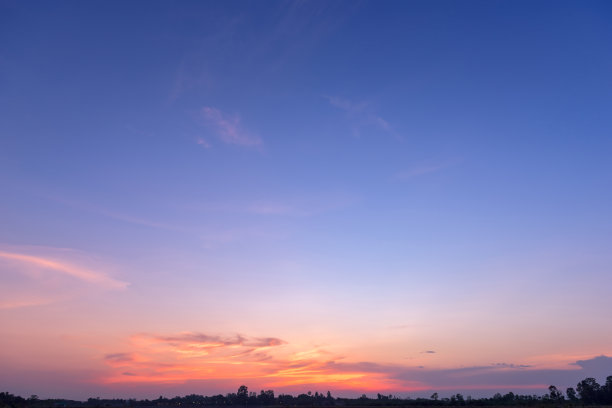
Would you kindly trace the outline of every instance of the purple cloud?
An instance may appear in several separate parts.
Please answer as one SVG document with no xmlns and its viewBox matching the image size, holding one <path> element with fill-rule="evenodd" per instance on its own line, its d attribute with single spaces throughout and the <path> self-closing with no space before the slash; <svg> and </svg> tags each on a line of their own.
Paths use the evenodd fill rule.
<svg viewBox="0 0 612 408">
<path fill-rule="evenodd" d="M 243 146 L 259 146 L 263 143 L 261 138 L 248 132 L 242 128 L 241 121 L 238 116 L 230 116 L 213 107 L 207 107 L 202 108 L 202 114 L 208 125 L 212 127 L 221 141 L 225 143 Z"/>
</svg>

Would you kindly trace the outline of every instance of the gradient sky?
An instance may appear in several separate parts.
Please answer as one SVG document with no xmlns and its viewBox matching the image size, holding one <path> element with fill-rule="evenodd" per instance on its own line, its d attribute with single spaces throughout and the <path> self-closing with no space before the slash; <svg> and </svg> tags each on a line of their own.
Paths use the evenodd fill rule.
<svg viewBox="0 0 612 408">
<path fill-rule="evenodd" d="M 1 1 L 0 13 L 0 385 L 11 393 L 48 397 L 147 397 L 236 392 L 237 386 L 296 393 L 311 390 L 349 396 L 381 392 L 413 397 L 456 392 L 478 396 L 510 391 L 541 395 L 551 383 L 565 388 L 586 377 L 612 375 L 612 93 L 612 4 L 608 1 L 219 1 L 215 2 Z"/>
</svg>

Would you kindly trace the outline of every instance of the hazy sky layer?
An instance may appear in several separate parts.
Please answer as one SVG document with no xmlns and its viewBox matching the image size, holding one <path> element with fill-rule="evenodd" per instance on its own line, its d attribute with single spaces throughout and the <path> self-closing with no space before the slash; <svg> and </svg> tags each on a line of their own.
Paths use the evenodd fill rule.
<svg viewBox="0 0 612 408">
<path fill-rule="evenodd" d="M 389 394 L 420 396 L 458 392 L 478 396 L 510 391 L 541 395 L 551 383 L 565 388 L 586 377 L 612 374 L 612 201 L 612 4 L 607 1 L 364 1 L 0 2 L 0 383 L 7 391 L 27 396 L 85 398 L 92 396 L 147 397 L 234 392 L 240 385 L 280 392 L 332 391 L 333 395 Z"/>
</svg>

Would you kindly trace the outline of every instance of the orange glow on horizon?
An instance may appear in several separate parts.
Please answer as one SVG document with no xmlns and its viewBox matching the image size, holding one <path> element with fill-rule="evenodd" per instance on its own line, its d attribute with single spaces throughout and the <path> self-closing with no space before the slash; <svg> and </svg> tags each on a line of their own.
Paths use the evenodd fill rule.
<svg viewBox="0 0 612 408">
<path fill-rule="evenodd" d="M 134 335 L 129 339 L 131 352 L 106 354 L 106 364 L 112 370 L 98 381 L 104 384 L 174 384 L 192 381 L 215 381 L 250 384 L 263 389 L 283 389 L 299 387 L 318 387 L 322 385 L 331 390 L 352 390 L 358 392 L 411 392 L 435 389 L 439 390 L 514 389 L 544 389 L 548 386 L 540 384 L 511 385 L 471 384 L 447 386 L 435 386 L 417 380 L 395 378 L 398 370 L 414 370 L 414 367 L 348 362 L 328 351 L 317 347 L 300 350 L 297 345 L 293 346 L 279 339 L 265 339 L 240 336 L 220 337 L 191 332 L 185 332 L 169 336 L 142 334 Z M 501 372 L 518 369 L 512 366 L 492 366 L 479 369 Z M 529 371 L 532 367 L 521 367 L 522 370 Z"/>
</svg>

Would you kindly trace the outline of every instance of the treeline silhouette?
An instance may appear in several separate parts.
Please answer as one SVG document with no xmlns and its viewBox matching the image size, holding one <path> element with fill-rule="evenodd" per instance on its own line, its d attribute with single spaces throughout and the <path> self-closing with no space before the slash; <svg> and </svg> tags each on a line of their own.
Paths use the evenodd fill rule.
<svg viewBox="0 0 612 408">
<path fill-rule="evenodd" d="M 358 398 L 334 398 L 328 390 L 326 394 L 310 392 L 296 396 L 285 394 L 275 395 L 273 390 L 261 390 L 259 394 L 249 391 L 245 385 L 240 386 L 237 392 L 224 395 L 205 396 L 193 394 L 182 397 L 166 398 L 162 396 L 153 400 L 88 398 L 87 402 L 63 399 L 41 399 L 34 395 L 27 398 L 0 391 L 0 408 L 48 408 L 157 407 L 179 407 L 183 408 L 212 407 L 292 407 L 398 407 L 406 406 L 419 407 L 444 406 L 563 406 L 572 407 L 582 405 L 612 405 L 612 376 L 608 376 L 604 385 L 599 385 L 594 378 L 587 378 L 579 382 L 575 388 L 571 387 L 565 390 L 565 394 L 553 385 L 548 388 L 549 392 L 543 396 L 533 395 L 520 395 L 510 392 L 504 395 L 497 393 L 489 398 L 474 398 L 456 394 L 441 399 L 436 391 L 428 398 L 402 398 L 392 395 L 377 394 L 376 398 L 369 398 L 364 394 Z"/>
</svg>

